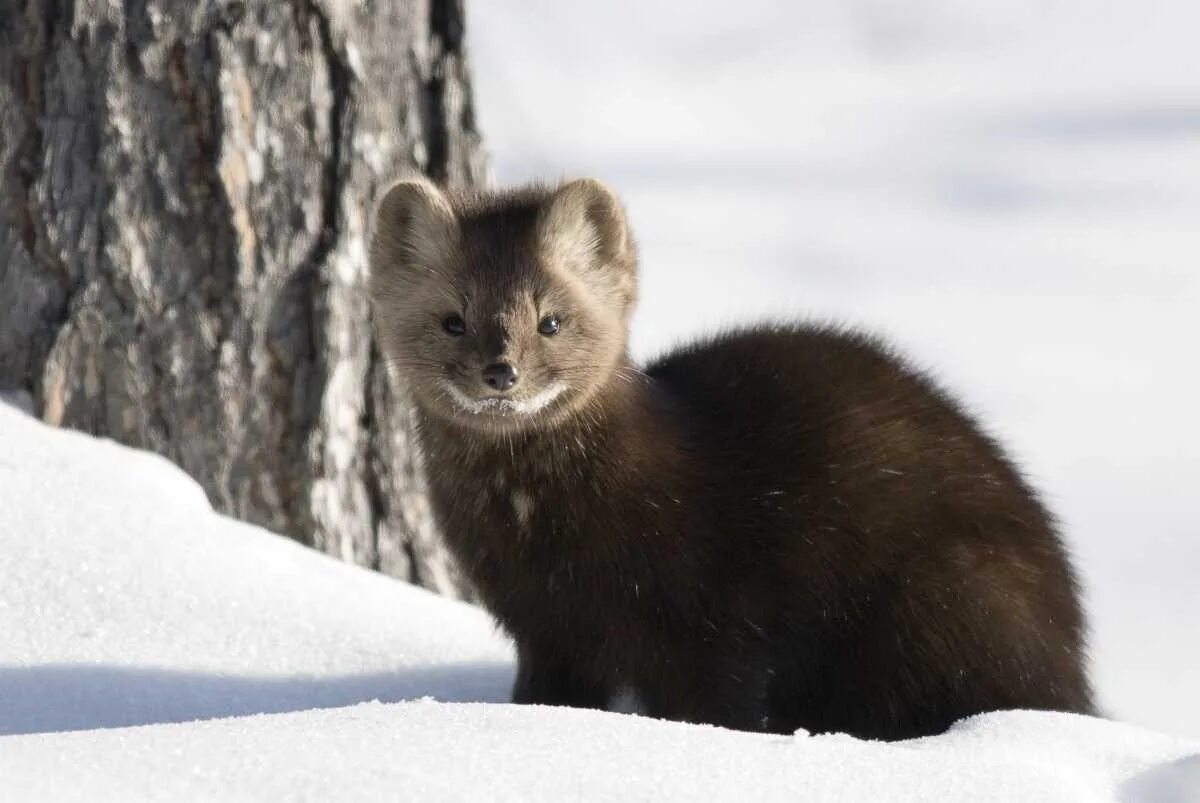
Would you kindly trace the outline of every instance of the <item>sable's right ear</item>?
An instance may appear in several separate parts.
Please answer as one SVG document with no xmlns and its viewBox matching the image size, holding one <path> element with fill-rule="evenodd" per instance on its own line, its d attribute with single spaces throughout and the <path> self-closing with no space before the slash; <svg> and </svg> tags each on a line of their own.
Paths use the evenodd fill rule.
<svg viewBox="0 0 1200 803">
<path fill-rule="evenodd" d="M 386 191 L 377 208 L 370 254 L 370 271 L 374 282 L 399 272 L 436 270 L 449 263 L 458 235 L 458 223 L 451 205 L 441 190 L 426 178 L 418 176 L 400 179 Z"/>
</svg>

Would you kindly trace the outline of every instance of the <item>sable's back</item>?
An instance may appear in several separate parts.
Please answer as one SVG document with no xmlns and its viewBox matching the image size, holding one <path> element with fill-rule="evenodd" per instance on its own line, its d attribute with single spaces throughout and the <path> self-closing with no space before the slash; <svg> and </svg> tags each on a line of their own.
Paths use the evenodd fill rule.
<svg viewBox="0 0 1200 803">
<path fill-rule="evenodd" d="M 988 520 L 1009 518 L 1032 522 L 1029 538 L 1055 538 L 1047 512 L 999 447 L 945 392 L 874 337 L 826 327 L 797 326 L 748 329 L 690 345 L 654 362 L 645 370 L 690 413 L 699 430 L 697 445 L 728 476 L 771 490 L 781 482 L 801 483 L 806 489 L 808 513 L 837 516 L 848 527 L 927 526 L 931 507 L 943 506 L 954 515 L 943 523 L 948 530 L 967 526 L 966 519 Z M 1022 538 L 1018 529 L 1005 537 Z"/>
<path fill-rule="evenodd" d="M 976 429 L 954 401 L 879 339 L 856 331 L 821 326 L 797 325 L 746 328 L 692 343 L 652 362 L 646 372 L 700 409 L 725 418 L 743 437 L 765 436 L 769 442 L 799 437 L 827 438 L 847 428 L 856 430 L 866 424 L 887 425 L 888 440 L 901 450 L 922 436 L 944 437 L 951 428 L 964 442 L 976 439 Z"/>
</svg>

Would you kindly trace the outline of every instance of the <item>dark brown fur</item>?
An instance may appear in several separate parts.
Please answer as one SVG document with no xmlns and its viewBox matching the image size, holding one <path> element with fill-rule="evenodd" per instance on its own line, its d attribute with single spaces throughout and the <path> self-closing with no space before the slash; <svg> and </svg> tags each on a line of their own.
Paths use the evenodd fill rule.
<svg viewBox="0 0 1200 803">
<path fill-rule="evenodd" d="M 649 715 L 754 730 L 844 731 L 863 737 L 900 738 L 940 732 L 962 716 L 1006 707 L 1091 712 L 1076 584 L 1052 520 L 1004 455 L 944 393 L 873 338 L 829 328 L 797 325 L 745 329 L 682 348 L 639 372 L 626 358 L 625 331 L 633 298 L 634 251 L 619 203 L 595 181 L 497 197 L 449 198 L 424 182 L 406 182 L 383 201 L 372 256 L 372 292 L 384 350 L 415 392 L 435 509 L 451 546 L 487 607 L 517 642 L 520 664 L 513 698 L 519 702 L 605 707 L 621 689 L 633 689 Z M 516 399 L 559 381 L 567 390 L 534 413 L 470 412 L 447 397 L 446 378 L 471 398 L 490 396 L 474 375 L 498 358 L 520 369 Z M 443 315 L 463 310 L 469 332 L 452 339 L 438 325 Z M 537 335 L 538 319 L 549 311 L 563 316 L 563 329 L 555 338 Z"/>
</svg>

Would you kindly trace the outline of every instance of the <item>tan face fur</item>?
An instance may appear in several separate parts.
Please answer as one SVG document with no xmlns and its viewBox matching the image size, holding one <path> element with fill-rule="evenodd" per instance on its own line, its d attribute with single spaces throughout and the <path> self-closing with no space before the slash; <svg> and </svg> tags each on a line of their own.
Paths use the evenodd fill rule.
<svg viewBox="0 0 1200 803">
<path fill-rule="evenodd" d="M 532 188 L 502 195 L 448 195 L 423 178 L 401 180 L 388 190 L 378 208 L 370 257 L 370 291 L 378 335 L 386 358 L 425 411 L 468 427 L 504 432 L 548 424 L 582 411 L 625 361 L 627 322 L 635 298 L 636 260 L 632 241 L 620 203 L 612 192 L 594 179 L 577 180 L 553 189 Z M 516 383 L 506 389 L 487 382 L 483 369 L 505 365 L 515 370 Z M 550 335 L 538 330 L 549 317 L 558 320 L 558 332 Z M 461 335 L 447 329 L 447 318 L 461 318 Z"/>
</svg>

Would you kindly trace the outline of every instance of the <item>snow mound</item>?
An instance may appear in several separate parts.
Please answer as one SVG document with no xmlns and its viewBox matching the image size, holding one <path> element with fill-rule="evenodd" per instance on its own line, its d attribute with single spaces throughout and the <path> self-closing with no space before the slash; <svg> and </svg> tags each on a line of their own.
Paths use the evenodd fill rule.
<svg viewBox="0 0 1200 803">
<path fill-rule="evenodd" d="M 1200 755 L 1181 739 L 1080 716 L 1025 712 L 995 713 L 961 722 L 944 736 L 892 744 L 860 741 L 846 736 L 764 736 L 592 711 L 511 706 L 417 703 L 366 704 L 347 708 L 104 731 L 10 737 L 0 742 L 0 774 L 14 799 L 156 799 L 253 797 L 258 799 L 571 800 L 779 800 L 900 801 L 904 800 L 1021 801 L 1184 801 L 1200 787 Z M 1161 797 L 1170 782 L 1183 797 Z"/>
<path fill-rule="evenodd" d="M 512 678 L 511 647 L 481 610 L 337 561 L 284 538 L 215 514 L 197 484 L 164 459 L 77 434 L 48 428 L 8 406 L 0 405 L 0 672 L 0 734 L 110 727 L 347 705 L 372 700 L 394 701 L 427 695 L 454 701 L 505 701 Z"/>
</svg>

